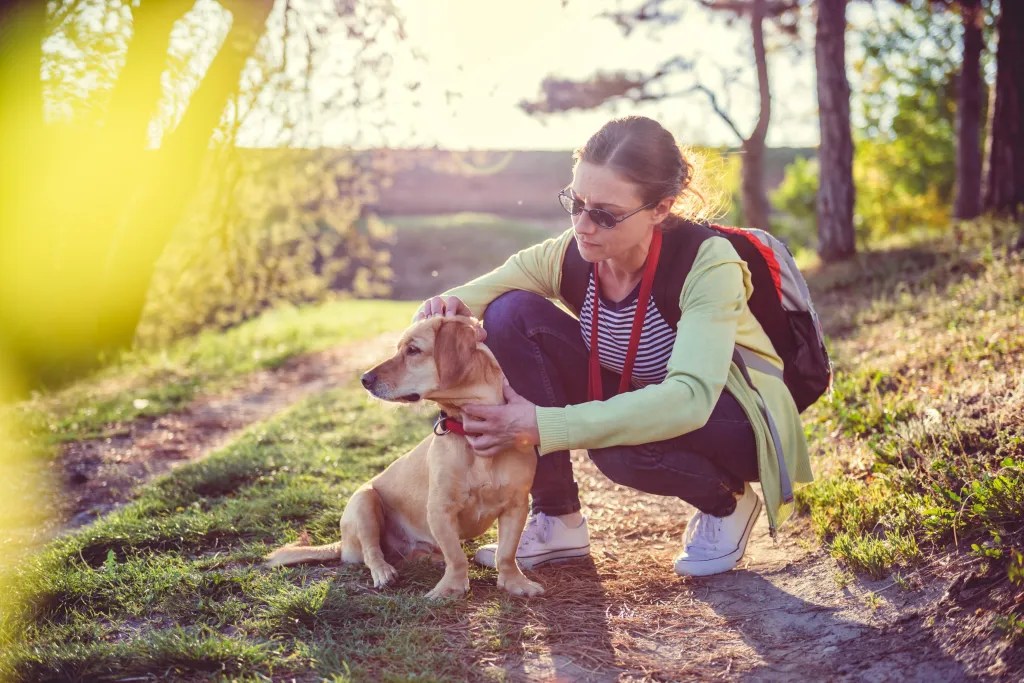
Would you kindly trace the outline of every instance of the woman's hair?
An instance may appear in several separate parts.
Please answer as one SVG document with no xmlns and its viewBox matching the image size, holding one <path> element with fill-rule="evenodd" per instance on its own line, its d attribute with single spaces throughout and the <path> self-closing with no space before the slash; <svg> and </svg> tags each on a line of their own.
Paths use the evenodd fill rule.
<svg viewBox="0 0 1024 683">
<path fill-rule="evenodd" d="M 645 204 L 659 201 L 667 196 L 673 198 L 672 213 L 677 217 L 699 222 L 713 219 L 724 213 L 725 199 L 722 188 L 709 185 L 705 172 L 709 163 L 705 154 L 691 148 L 682 148 L 670 132 L 653 119 L 634 115 L 610 120 L 581 147 L 573 152 L 574 166 L 582 162 L 608 167 L 630 182 L 636 185 Z"/>
</svg>

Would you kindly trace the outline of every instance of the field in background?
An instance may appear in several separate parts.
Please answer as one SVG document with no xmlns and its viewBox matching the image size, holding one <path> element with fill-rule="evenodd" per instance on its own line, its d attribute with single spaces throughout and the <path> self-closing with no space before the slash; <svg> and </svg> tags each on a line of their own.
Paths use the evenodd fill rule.
<svg viewBox="0 0 1024 683">
<path fill-rule="evenodd" d="M 455 151 L 431 149 L 379 149 L 357 153 L 354 162 L 358 167 L 382 172 L 388 179 L 375 202 L 370 202 L 367 208 L 383 217 L 434 215 L 466 213 L 485 213 L 527 220 L 556 220 L 562 216 L 554 195 L 571 181 L 572 150 L 485 150 Z M 286 168 L 300 167 L 306 162 L 329 168 L 328 160 L 351 155 L 348 151 L 328 149 L 306 150 L 278 150 L 244 149 L 240 154 L 249 164 L 267 160 Z M 786 167 L 798 157 L 813 157 L 817 152 L 811 148 L 778 147 L 765 150 L 765 189 L 770 193 L 782 183 Z M 741 153 L 733 149 L 710 149 L 710 153 L 734 157 Z"/>
<path fill-rule="evenodd" d="M 495 215 L 466 213 L 432 216 L 397 216 L 386 219 L 394 228 L 391 262 L 393 275 L 391 298 L 399 300 L 422 300 L 469 281 L 501 264 L 513 253 L 557 234 L 570 226 L 568 216 L 562 211 L 562 216 L 544 221 L 532 221 L 504 218 Z"/>
</svg>

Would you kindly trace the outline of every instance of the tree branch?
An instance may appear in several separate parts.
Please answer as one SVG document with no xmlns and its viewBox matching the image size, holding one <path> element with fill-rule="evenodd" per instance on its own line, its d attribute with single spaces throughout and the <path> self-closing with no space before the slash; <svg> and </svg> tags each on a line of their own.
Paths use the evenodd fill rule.
<svg viewBox="0 0 1024 683">
<path fill-rule="evenodd" d="M 722 119 L 738 138 L 741 143 L 745 141 L 745 137 L 731 118 L 719 105 L 716 96 L 712 90 L 702 84 L 697 84 L 685 92 L 702 92 L 708 97 L 710 105 L 716 114 Z"/>
</svg>

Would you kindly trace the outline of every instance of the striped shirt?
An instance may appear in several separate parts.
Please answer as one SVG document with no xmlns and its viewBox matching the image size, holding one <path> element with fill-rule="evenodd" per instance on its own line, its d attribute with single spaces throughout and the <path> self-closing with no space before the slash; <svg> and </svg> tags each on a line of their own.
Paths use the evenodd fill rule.
<svg viewBox="0 0 1024 683">
<path fill-rule="evenodd" d="M 674 344 L 676 331 L 663 319 L 652 294 L 649 299 L 633 370 L 632 384 L 636 387 L 663 381 L 667 374 L 667 365 Z M 599 296 L 598 337 L 598 351 L 601 366 L 621 375 L 623 369 L 638 300 L 640 284 L 622 302 L 613 302 Z M 592 310 L 594 294 L 594 279 L 591 271 L 586 295 L 579 318 L 581 334 L 589 352 L 590 346 Z"/>
</svg>

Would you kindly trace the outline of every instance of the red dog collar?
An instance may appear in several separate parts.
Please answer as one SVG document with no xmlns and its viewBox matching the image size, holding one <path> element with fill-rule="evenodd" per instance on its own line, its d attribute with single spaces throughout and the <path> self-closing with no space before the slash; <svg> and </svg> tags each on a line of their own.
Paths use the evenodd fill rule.
<svg viewBox="0 0 1024 683">
<path fill-rule="evenodd" d="M 435 421 L 433 430 L 436 435 L 442 436 L 451 432 L 463 436 L 468 435 L 461 422 L 450 417 L 442 410 Z"/>
</svg>

